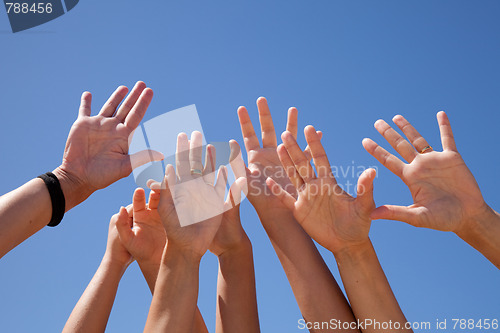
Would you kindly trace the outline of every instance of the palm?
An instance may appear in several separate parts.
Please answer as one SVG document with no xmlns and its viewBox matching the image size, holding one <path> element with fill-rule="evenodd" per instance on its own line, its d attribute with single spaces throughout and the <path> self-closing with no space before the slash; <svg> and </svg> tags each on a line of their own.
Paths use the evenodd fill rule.
<svg viewBox="0 0 500 333">
<path fill-rule="evenodd" d="M 402 180 L 408 185 L 414 201 L 413 208 L 422 212 L 418 217 L 416 226 L 424 227 L 446 231 L 454 231 L 462 226 L 466 219 L 477 214 L 482 207 L 483 199 L 478 186 L 473 176 L 458 153 L 450 151 L 434 152 L 418 156 L 404 169 Z"/>
<path fill-rule="evenodd" d="M 133 224 L 132 231 L 135 236 L 127 247 L 136 260 L 140 261 L 151 260 L 154 262 L 159 262 L 166 242 L 166 235 L 157 210 L 144 209 L 146 210 L 134 211 L 133 216 Z"/>
<path fill-rule="evenodd" d="M 361 242 L 367 238 L 370 226 L 369 212 L 375 207 L 360 207 L 359 202 L 344 191 L 340 191 L 335 184 L 323 179 L 314 179 L 305 185 L 299 192 L 299 197 L 295 204 L 294 216 L 308 234 L 320 244 L 326 248 L 331 249 L 335 251 L 341 248 L 345 243 L 356 243 Z M 322 189 L 318 194 L 317 189 Z M 336 189 L 337 193 L 333 193 Z"/>
<path fill-rule="evenodd" d="M 265 210 L 270 209 L 286 209 L 283 205 L 269 190 L 266 185 L 266 180 L 269 176 L 284 188 L 290 188 L 291 183 L 284 171 L 275 148 L 258 148 L 248 152 L 248 158 L 249 164 L 248 168 L 250 172 L 248 176 L 250 185 L 249 188 L 248 197 L 252 204 Z"/>
<path fill-rule="evenodd" d="M 115 118 L 108 118 L 100 116 L 79 118 L 72 127 L 68 139 L 63 160 L 63 168 L 72 174 L 77 175 L 81 182 L 88 184 L 92 191 L 104 188 L 127 175 L 131 169 L 128 153 L 128 137 L 130 133 L 128 129 L 120 122 Z"/>
<path fill-rule="evenodd" d="M 388 152 L 370 139 L 364 139 L 363 144 L 365 149 L 396 175 L 400 177 L 409 188 L 413 198 L 413 204 L 407 207 L 401 206 L 386 205 L 376 208 L 373 214 L 373 218 L 399 220 L 418 227 L 423 227 L 446 231 L 456 231 L 462 227 L 468 219 L 480 213 L 484 208 L 485 204 L 476 181 L 457 150 L 448 118 L 444 112 L 439 112 L 437 116 L 440 128 L 443 152 L 437 152 L 432 150 L 427 142 L 406 119 L 401 116 L 394 117 L 394 121 L 407 137 L 409 142 L 404 139 L 384 121 L 380 120 L 375 123 L 375 127 L 384 137 L 409 164 L 407 164 Z"/>
</svg>

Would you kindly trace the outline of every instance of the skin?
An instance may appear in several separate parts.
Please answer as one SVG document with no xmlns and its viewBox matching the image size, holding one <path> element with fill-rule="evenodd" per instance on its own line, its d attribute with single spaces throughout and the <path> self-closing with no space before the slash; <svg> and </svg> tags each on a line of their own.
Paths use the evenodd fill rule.
<svg viewBox="0 0 500 333">
<path fill-rule="evenodd" d="M 117 291 L 119 282 L 123 274 L 133 259 L 130 254 L 121 243 L 118 236 L 117 227 L 118 224 L 128 223 L 128 214 L 126 209 L 122 207 L 118 214 L 114 215 L 111 220 L 109 230 L 106 251 L 102 261 L 97 271 L 75 307 L 72 312 L 62 332 L 104 332 L 107 324 Z"/>
<path fill-rule="evenodd" d="M 298 193 L 297 198 L 287 192 L 271 178 L 267 178 L 267 184 L 273 192 L 293 214 L 298 222 L 311 237 L 334 254 L 352 309 L 357 319 L 363 322 L 367 320 L 376 320 L 380 322 L 398 322 L 403 328 L 406 320 L 394 296 L 368 236 L 371 222 L 370 215 L 375 207 L 373 199 L 373 181 L 376 170 L 368 169 L 359 177 L 356 199 L 341 189 L 332 173 L 329 161 L 320 141 L 320 137 L 312 126 L 307 126 L 304 131 L 312 156 L 317 173 L 313 169 L 307 157 L 299 147 L 293 135 L 289 131 L 282 134 L 283 145 L 278 146 L 279 157 Z M 362 332 L 398 332 L 411 330 L 388 329 L 378 330 L 373 326 L 362 327 Z"/>
<path fill-rule="evenodd" d="M 131 156 L 128 153 L 129 138 L 142 119 L 153 97 L 153 91 L 142 82 L 138 82 L 132 91 L 121 105 L 120 104 L 127 94 L 128 88 L 121 86 L 115 91 L 96 116 L 91 116 L 91 95 L 88 91 L 82 95 L 78 118 L 72 126 L 67 141 L 62 164 L 53 171 L 60 182 L 66 204 L 65 211 L 69 210 L 82 202 L 97 190 L 108 186 L 116 181 L 129 175 L 135 167 L 149 162 L 163 159 L 163 154 L 153 151 L 143 151 Z M 0 197 L 0 258 L 16 246 L 48 224 L 52 215 L 52 207 L 49 193 L 44 183 L 41 179 L 36 178 L 18 188 Z M 26 202 L 30 202 L 30 209 L 26 209 Z"/>
<path fill-rule="evenodd" d="M 262 145 L 260 144 L 245 106 L 237 110 L 248 159 L 248 167 L 246 171 L 248 182 L 248 193 L 247 197 L 256 210 L 287 276 L 302 314 L 306 322 L 319 322 L 328 321 L 333 318 L 346 322 L 351 322 L 355 320 L 353 313 L 343 294 L 312 240 L 288 208 L 283 204 L 279 198 L 273 195 L 266 185 L 266 178 L 270 177 L 281 186 L 296 195 L 296 190 L 283 168 L 276 151 L 277 141 L 271 114 L 266 99 L 261 96 L 257 101 L 262 137 Z M 288 112 L 287 130 L 296 138 L 297 132 L 297 108 L 290 108 Z M 311 332 L 331 332 L 336 330 L 320 329 L 312 329 Z M 309 148 L 303 154 L 310 159 Z M 360 330 L 354 329 L 350 331 L 356 332 Z M 341 332 L 349 332 L 348 329 Z"/>
<path fill-rule="evenodd" d="M 241 224 L 240 213 L 241 191 L 233 191 L 231 188 L 228 199 L 227 204 L 233 203 L 233 207 L 223 213 L 221 224 L 210 246 L 209 250 L 218 257 L 219 263 L 217 290 L 217 302 L 216 333 L 233 332 L 250 333 L 260 332 L 255 284 L 255 277 L 252 248 L 251 243 Z M 239 146 L 234 140 L 230 142 L 231 150 L 230 160 L 233 170 L 241 170 L 243 163 Z M 215 156 L 212 156 L 214 162 Z"/>
<path fill-rule="evenodd" d="M 220 168 L 217 175 L 217 181 L 214 187 L 213 172 L 199 174 L 190 172 L 194 169 L 204 170 L 201 160 L 201 133 L 193 132 L 190 142 L 186 134 L 182 133 L 178 135 L 176 159 L 177 175 L 172 165 L 167 165 L 165 177 L 161 186 L 158 212 L 167 235 L 167 241 L 161 262 L 152 302 L 146 323 L 145 332 L 167 331 L 182 332 L 190 332 L 193 325 L 193 319 L 195 315 L 199 281 L 199 266 L 201 259 L 212 243 L 222 221 L 222 214 L 215 215 L 200 222 L 196 220 L 198 211 L 223 211 L 233 207 L 227 205 L 228 201 L 224 202 L 226 171 L 224 167 Z M 233 193 L 240 192 L 245 181 L 239 177 L 233 185 Z M 182 227 L 181 222 L 196 222 Z M 193 209 L 196 205 L 198 210 Z"/>
<path fill-rule="evenodd" d="M 409 141 L 402 137 L 383 120 L 379 120 L 375 123 L 375 127 L 383 136 L 408 163 L 405 163 L 395 156 L 391 154 L 370 139 L 363 139 L 363 145 L 367 151 L 403 181 L 408 186 L 413 198 L 413 204 L 406 207 L 402 206 L 384 205 L 375 209 L 371 215 L 373 219 L 383 219 L 403 221 L 414 226 L 453 232 L 480 252 L 498 268 L 500 268 L 500 215 L 487 205 L 475 179 L 458 152 L 449 120 L 445 112 L 441 111 L 437 115 L 440 131 L 443 151 L 439 152 L 431 149 L 422 154 L 418 153 L 430 145 L 405 118 L 399 115 L 393 118 L 394 123 L 403 131 Z"/>
</svg>

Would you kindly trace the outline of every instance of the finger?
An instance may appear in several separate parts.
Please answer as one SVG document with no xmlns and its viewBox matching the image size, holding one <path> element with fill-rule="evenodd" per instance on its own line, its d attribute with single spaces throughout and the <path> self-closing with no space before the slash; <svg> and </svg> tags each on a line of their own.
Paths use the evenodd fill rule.
<svg viewBox="0 0 500 333">
<path fill-rule="evenodd" d="M 401 221 L 407 223 L 411 225 L 417 226 L 418 222 L 417 223 L 419 214 L 417 209 L 412 208 L 403 206 L 385 205 L 375 208 L 369 217 L 374 220 L 379 219 L 394 220 Z"/>
<path fill-rule="evenodd" d="M 406 140 L 398 133 L 383 120 L 381 118 L 375 122 L 374 126 L 377 130 L 389 143 L 407 162 L 411 163 L 417 154 L 418 154 L 410 143 Z"/>
<path fill-rule="evenodd" d="M 84 92 L 81 97 L 81 101 L 79 109 L 79 117 L 89 117 L 91 114 L 91 106 L 92 96 L 90 92 Z"/>
<path fill-rule="evenodd" d="M 159 192 L 161 188 L 161 183 L 156 181 L 152 179 L 149 179 L 146 184 L 149 189 L 156 192 Z"/>
<path fill-rule="evenodd" d="M 245 107 L 241 106 L 238 109 L 238 116 L 242 133 L 244 140 L 244 144 L 246 148 L 247 152 L 261 147 L 258 139 L 255 133 L 251 120 Z"/>
<path fill-rule="evenodd" d="M 274 126 L 271 114 L 268 105 L 267 100 L 263 97 L 259 97 L 257 100 L 257 104 L 259 115 L 259 119 L 261 128 L 262 140 L 263 148 L 277 148 L 277 140 Z"/>
<path fill-rule="evenodd" d="M 206 146 L 205 165 L 205 166 L 203 170 L 203 176 L 205 183 L 212 185 L 214 185 L 215 179 L 216 157 L 216 150 L 214 146 L 210 144 Z"/>
<path fill-rule="evenodd" d="M 123 177 L 128 176 L 132 171 L 138 167 L 151 162 L 161 161 L 164 159 L 164 155 L 162 153 L 152 150 L 148 149 L 133 154 L 128 156 L 124 159 L 123 172 Z"/>
<path fill-rule="evenodd" d="M 329 162 L 325 151 L 321 143 L 320 139 L 321 139 L 314 127 L 309 125 L 304 130 L 305 137 L 309 147 L 310 147 L 311 153 L 316 170 L 317 174 L 319 178 L 328 178 L 336 181 L 331 171 L 331 167 Z"/>
<path fill-rule="evenodd" d="M 120 211 L 117 215 L 118 215 L 118 218 L 115 225 L 121 242 L 124 244 L 129 244 L 132 239 L 134 235 L 129 222 L 129 217 L 127 211 L 127 209 L 121 206 Z"/>
<path fill-rule="evenodd" d="M 120 122 L 124 122 L 126 118 L 126 117 L 133 107 L 138 100 L 140 96 L 144 89 L 146 89 L 146 85 L 143 81 L 138 81 L 135 85 L 131 92 L 119 108 L 115 116 Z"/>
<path fill-rule="evenodd" d="M 286 131 L 290 132 L 293 136 L 296 140 L 297 139 L 298 129 L 298 110 L 294 107 L 292 107 L 288 109 L 287 122 Z"/>
<path fill-rule="evenodd" d="M 201 177 L 203 172 L 202 153 L 202 142 L 203 138 L 201 133 L 198 131 L 193 131 L 191 137 L 189 151 L 190 172 L 191 172 L 193 178 L 197 178 Z"/>
<path fill-rule="evenodd" d="M 301 188 L 304 184 L 304 182 L 297 171 L 295 166 L 290 156 L 289 155 L 287 150 L 283 144 L 280 144 L 277 149 L 278 156 L 283 167 L 288 177 L 293 185 L 297 190 Z"/>
<path fill-rule="evenodd" d="M 114 114 L 117 108 L 123 99 L 124 99 L 128 92 L 128 88 L 124 86 L 119 86 L 113 93 L 109 98 L 105 104 L 104 104 L 99 113 L 100 116 L 108 117 L 112 117 Z"/>
<path fill-rule="evenodd" d="M 131 110 L 127 115 L 125 119 L 124 123 L 130 131 L 135 130 L 138 126 L 142 120 L 144 116 L 146 111 L 150 104 L 153 97 L 153 90 L 149 88 L 145 88 L 142 92 L 138 100 L 134 105 Z"/>
<path fill-rule="evenodd" d="M 269 177 L 269 178 L 266 179 L 266 183 L 269 188 L 271 191 L 284 205 L 286 207 L 293 212 L 295 209 L 295 202 L 296 202 L 295 198 L 284 190 L 280 185 L 276 183 L 273 179 Z"/>
<path fill-rule="evenodd" d="M 444 111 L 439 111 L 437 115 L 441 137 L 442 145 L 444 150 L 454 151 L 457 152 L 457 149 L 454 137 L 449 119 L 447 115 Z"/>
<path fill-rule="evenodd" d="M 311 162 L 312 156 L 309 145 L 307 145 L 304 151 L 304 153 L 306 156 L 309 162 L 310 160 Z M 323 133 L 320 131 L 315 132 L 318 134 L 320 140 L 322 139 Z"/>
<path fill-rule="evenodd" d="M 154 210 L 158 208 L 160 197 L 160 193 L 155 191 L 151 191 L 149 195 L 148 206 L 149 209 Z"/>
<path fill-rule="evenodd" d="M 220 198 L 224 198 L 225 190 L 226 190 L 227 178 L 227 170 L 225 166 L 221 166 L 218 171 L 217 178 L 217 182 L 215 185 L 215 189 L 216 193 Z"/>
<path fill-rule="evenodd" d="M 396 115 L 393 119 L 393 121 L 403 132 L 418 153 L 422 152 L 422 150 L 430 145 L 422 136 L 404 117 L 400 115 Z"/>
<path fill-rule="evenodd" d="M 301 149 L 300 148 L 290 132 L 284 132 L 282 135 L 282 139 L 288 153 L 298 173 L 304 182 L 307 183 L 311 180 L 315 178 L 314 170 Z"/>
<path fill-rule="evenodd" d="M 140 188 L 138 188 L 134 191 L 133 198 L 133 210 L 134 212 L 141 211 L 146 209 L 146 198 L 144 189 Z"/>
<path fill-rule="evenodd" d="M 372 140 L 365 137 L 362 142 L 364 149 L 379 161 L 383 165 L 396 175 L 399 177 L 402 177 L 404 166 L 405 168 L 405 163 L 393 155 L 388 152 Z"/>
<path fill-rule="evenodd" d="M 190 179 L 190 174 L 191 174 L 190 170 L 189 153 L 189 144 L 187 135 L 184 133 L 180 133 L 177 138 L 176 159 L 176 167 L 178 176 L 181 181 L 185 181 L 186 179 Z"/>
<path fill-rule="evenodd" d="M 161 185 L 160 200 L 164 200 L 171 201 L 173 197 L 173 193 L 175 189 L 176 181 L 175 168 L 170 164 L 169 163 L 166 167 L 165 171 L 165 175 Z"/>
<path fill-rule="evenodd" d="M 364 171 L 360 176 L 358 180 L 357 189 L 357 196 L 356 201 L 360 202 L 361 206 L 365 211 L 366 215 L 370 213 L 374 206 L 373 193 L 373 182 L 375 178 L 376 174 L 376 170 L 369 168 Z"/>
<path fill-rule="evenodd" d="M 229 160 L 231 168 L 236 178 L 245 177 L 246 177 L 246 167 L 242 157 L 241 149 L 239 145 L 235 140 L 232 140 L 229 142 L 231 151 Z"/>
<path fill-rule="evenodd" d="M 244 177 L 240 177 L 231 185 L 226 201 L 225 205 L 232 208 L 238 206 L 241 202 L 241 197 L 242 199 L 241 192 L 246 193 L 245 188 L 247 188 L 247 179 Z"/>
</svg>

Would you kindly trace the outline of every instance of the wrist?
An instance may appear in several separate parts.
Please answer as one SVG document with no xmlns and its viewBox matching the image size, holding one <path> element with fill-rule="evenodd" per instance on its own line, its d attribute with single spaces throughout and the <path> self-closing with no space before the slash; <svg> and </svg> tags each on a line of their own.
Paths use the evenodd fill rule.
<svg viewBox="0 0 500 333">
<path fill-rule="evenodd" d="M 174 242 L 170 240 L 167 243 L 165 247 L 162 259 L 163 264 L 164 262 L 180 259 L 186 263 L 190 265 L 199 265 L 203 256 L 203 255 L 194 250 L 190 248 L 186 248 L 182 246 L 179 246 Z"/>
<path fill-rule="evenodd" d="M 492 226 L 500 224 L 500 215 L 491 208 L 485 203 L 483 207 L 479 213 L 467 219 L 463 225 L 460 229 L 454 231 L 460 238 L 465 239 L 479 235 L 483 234 Z"/>
<path fill-rule="evenodd" d="M 54 170 L 53 173 L 58 179 L 60 183 L 65 199 L 66 203 L 65 212 L 76 206 L 88 198 L 93 192 L 87 189 L 82 182 L 68 172 L 61 166 L 60 166 Z"/>
<path fill-rule="evenodd" d="M 111 255 L 107 253 L 106 252 L 100 264 L 112 270 L 119 271 L 122 275 L 128 267 L 132 262 L 134 260 L 128 259 L 129 260 L 115 258 Z"/>
<path fill-rule="evenodd" d="M 252 254 L 252 246 L 250 241 L 248 237 L 245 235 L 245 237 L 239 242 L 234 246 L 227 249 L 217 255 L 220 262 L 221 261 L 228 260 L 234 258 L 240 258 L 248 254 Z"/>
<path fill-rule="evenodd" d="M 347 246 L 345 246 L 332 252 L 334 255 L 339 266 L 343 263 L 350 263 L 354 262 L 358 263 L 363 262 L 370 257 L 371 254 L 374 250 L 371 242 L 369 238 L 361 242 L 352 244 Z"/>
</svg>

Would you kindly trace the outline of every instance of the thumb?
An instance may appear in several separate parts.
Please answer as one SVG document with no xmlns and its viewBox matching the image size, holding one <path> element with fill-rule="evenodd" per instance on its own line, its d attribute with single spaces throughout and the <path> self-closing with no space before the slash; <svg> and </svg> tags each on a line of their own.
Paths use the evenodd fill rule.
<svg viewBox="0 0 500 333">
<path fill-rule="evenodd" d="M 122 244 L 126 244 L 130 243 L 134 235 L 132 230 L 130 226 L 129 217 L 129 215 L 126 208 L 122 207 L 121 206 L 120 210 L 116 224 L 117 231 Z"/>
<path fill-rule="evenodd" d="M 148 149 L 135 153 L 131 155 L 130 156 L 130 165 L 131 169 L 130 172 L 134 169 L 140 166 L 151 162 L 160 161 L 164 159 L 164 155 L 160 152 L 154 150 Z"/>
<path fill-rule="evenodd" d="M 418 216 L 417 212 L 413 209 L 409 207 L 402 206 L 388 205 L 384 205 L 379 207 L 378 207 L 372 212 L 370 217 L 373 219 L 381 219 L 402 221 L 411 225 L 417 226 Z"/>
<path fill-rule="evenodd" d="M 268 177 L 266 180 L 266 183 L 273 195 L 275 195 L 284 205 L 286 207 L 293 212 L 294 212 L 296 199 L 282 188 L 280 185 L 275 182 L 272 178 Z"/>
<path fill-rule="evenodd" d="M 373 196 L 373 182 L 376 175 L 376 171 L 370 167 L 362 173 L 358 180 L 357 187 L 357 196 L 356 200 L 360 203 L 362 209 L 370 213 L 374 206 L 375 206 Z"/>
</svg>

